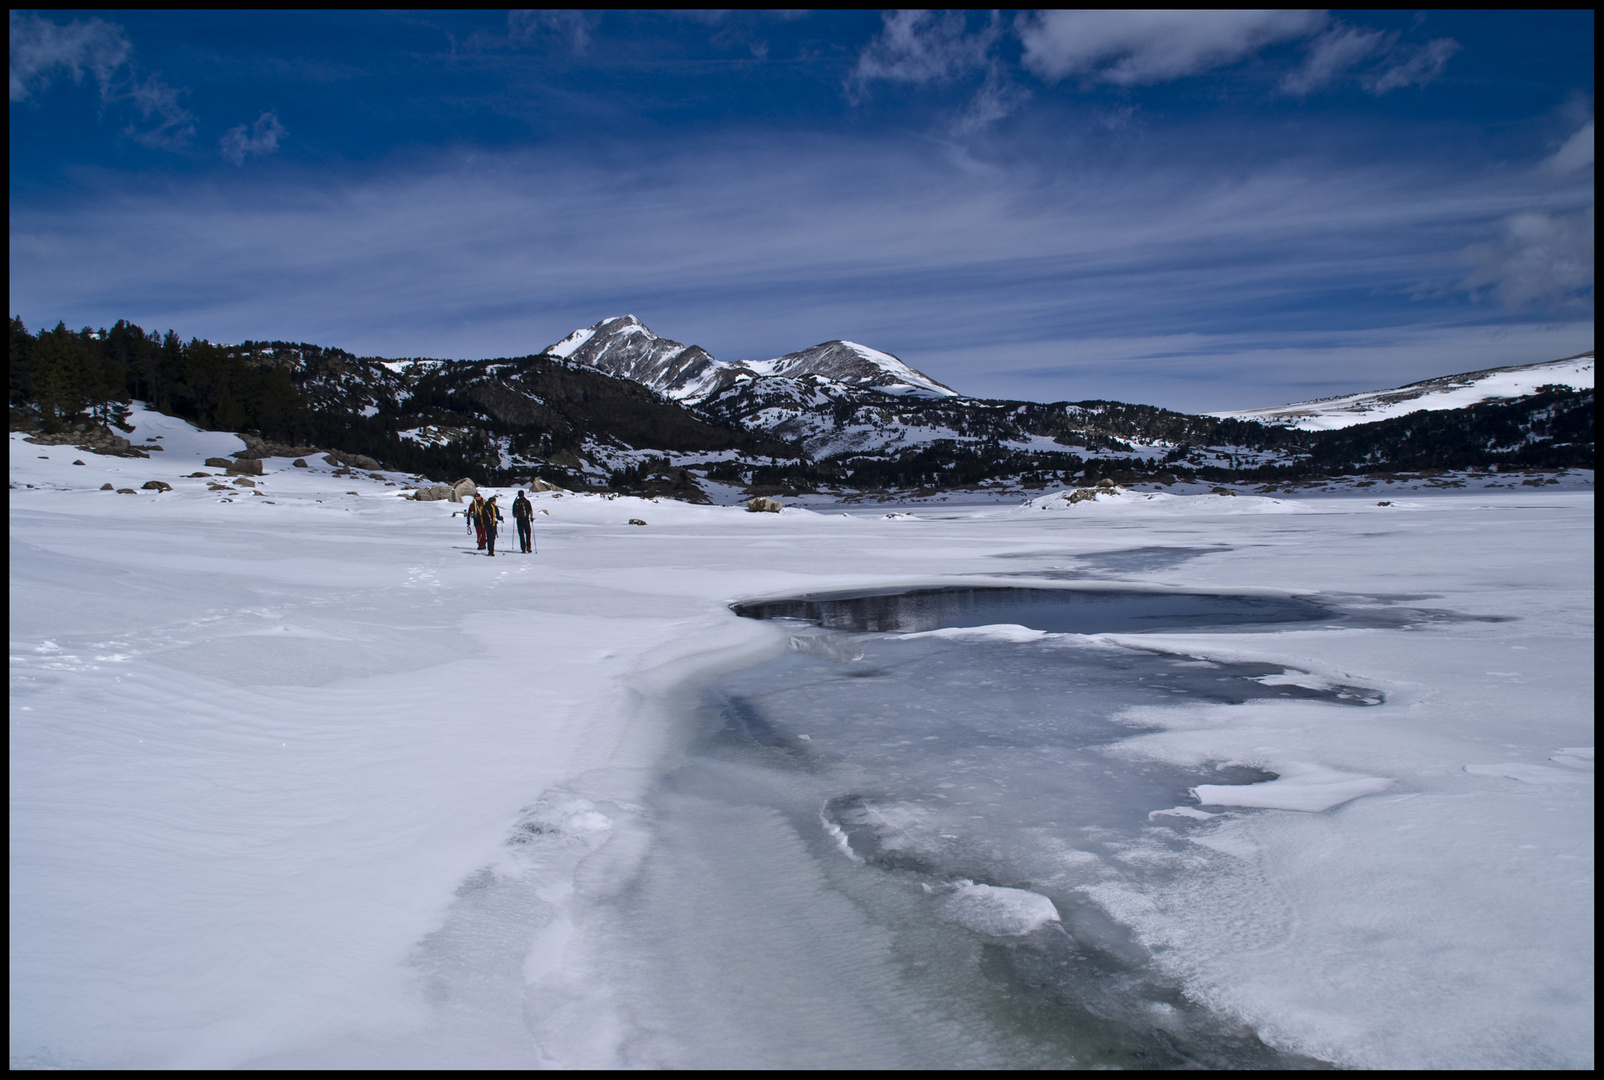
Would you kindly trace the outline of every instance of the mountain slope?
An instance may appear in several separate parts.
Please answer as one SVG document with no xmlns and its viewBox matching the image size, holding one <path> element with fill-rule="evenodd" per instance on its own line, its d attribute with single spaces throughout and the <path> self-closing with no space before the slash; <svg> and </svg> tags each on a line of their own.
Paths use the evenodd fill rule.
<svg viewBox="0 0 1604 1080">
<path fill-rule="evenodd" d="M 957 392 L 908 366 L 895 356 L 850 341 L 834 340 L 767 361 L 720 362 L 699 346 L 689 346 L 656 335 L 633 315 L 606 318 L 588 328 L 578 329 L 540 354 L 641 383 L 670 399 L 694 404 L 734 388 L 769 378 L 798 379 L 809 377 L 847 387 L 866 388 L 889 394 L 956 398 Z"/>
<path fill-rule="evenodd" d="M 1526 397 L 1537 393 L 1542 386 L 1561 385 L 1577 390 L 1594 388 L 1594 353 L 1588 352 L 1570 358 L 1534 364 L 1501 367 L 1429 379 L 1388 390 L 1373 391 L 1261 409 L 1211 413 L 1216 417 L 1242 419 L 1312 431 L 1327 431 L 1399 417 L 1422 410 L 1457 410 L 1488 401 Z"/>
</svg>

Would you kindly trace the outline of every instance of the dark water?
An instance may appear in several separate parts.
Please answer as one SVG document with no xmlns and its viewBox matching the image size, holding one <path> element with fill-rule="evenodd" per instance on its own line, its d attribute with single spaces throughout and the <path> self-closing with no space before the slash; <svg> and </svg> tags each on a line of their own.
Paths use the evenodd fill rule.
<svg viewBox="0 0 1604 1080">
<path fill-rule="evenodd" d="M 859 632 L 914 632 L 1012 623 L 1052 633 L 1126 633 L 1158 630 L 1185 631 L 1333 620 L 1335 611 L 1314 601 L 1288 596 L 1119 589 L 1001 587 L 955 587 L 820 594 L 734 605 L 736 615 L 760 619 L 797 619 L 831 629 Z"/>
</svg>

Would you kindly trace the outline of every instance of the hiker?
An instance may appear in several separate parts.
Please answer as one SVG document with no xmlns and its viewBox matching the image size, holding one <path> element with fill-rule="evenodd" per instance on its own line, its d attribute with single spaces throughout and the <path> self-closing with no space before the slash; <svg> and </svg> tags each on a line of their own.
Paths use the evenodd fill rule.
<svg viewBox="0 0 1604 1080">
<path fill-rule="evenodd" d="M 498 523 L 504 520 L 496 504 L 497 496 L 493 495 L 488 500 L 482 503 L 480 514 L 482 530 L 488 549 L 488 555 L 493 557 Z"/>
<path fill-rule="evenodd" d="M 484 519 L 484 508 L 486 504 L 483 495 L 476 492 L 467 512 L 477 531 L 477 550 L 484 550 L 486 546 L 486 533 Z"/>
<path fill-rule="evenodd" d="M 520 545 L 521 553 L 529 553 L 532 549 L 532 505 L 525 495 L 524 491 L 520 489 L 517 494 L 513 507 L 513 514 L 517 528 Z"/>
</svg>

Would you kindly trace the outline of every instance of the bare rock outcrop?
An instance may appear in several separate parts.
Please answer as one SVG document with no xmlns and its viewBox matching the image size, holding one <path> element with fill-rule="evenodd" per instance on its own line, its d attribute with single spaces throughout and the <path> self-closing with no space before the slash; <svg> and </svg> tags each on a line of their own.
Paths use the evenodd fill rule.
<svg viewBox="0 0 1604 1080">
<path fill-rule="evenodd" d="M 373 471 L 382 468 L 379 462 L 365 455 L 352 454 L 336 450 L 332 450 L 322 458 L 328 464 L 332 466 L 343 466 L 350 469 L 358 469 Z"/>
</svg>

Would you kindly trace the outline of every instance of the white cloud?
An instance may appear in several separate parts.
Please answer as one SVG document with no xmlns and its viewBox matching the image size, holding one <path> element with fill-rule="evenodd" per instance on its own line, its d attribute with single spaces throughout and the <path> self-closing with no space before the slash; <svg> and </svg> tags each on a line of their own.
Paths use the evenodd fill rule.
<svg viewBox="0 0 1604 1080">
<path fill-rule="evenodd" d="M 1517 310 L 1531 304 L 1556 309 L 1591 308 L 1594 282 L 1595 211 L 1592 207 L 1569 215 L 1530 210 L 1511 215 L 1503 223 L 1503 236 L 1498 243 L 1472 246 L 1465 254 L 1477 267 L 1461 284 L 1475 295 L 1489 290 L 1506 307 Z"/>
<path fill-rule="evenodd" d="M 847 138 L 790 134 L 783 140 L 698 138 L 640 153 L 641 169 L 619 169 L 615 158 L 548 151 L 479 154 L 470 170 L 446 156 L 428 168 L 342 177 L 322 170 L 221 184 L 201 180 L 176 195 L 167 182 L 67 191 L 11 208 L 11 310 L 32 324 L 107 325 L 118 317 L 220 339 L 293 338 L 385 355 L 520 356 L 616 310 L 633 311 L 659 331 L 731 359 L 768 357 L 835 337 L 888 349 L 965 392 L 1053 399 L 1101 396 L 1212 408 L 1247 407 L 1322 395 L 1305 389 L 1268 391 L 1293 380 L 1323 380 L 1321 339 L 1378 324 L 1481 324 L 1504 316 L 1483 306 L 1408 299 L 1419 279 L 1461 280 L 1464 247 L 1530 205 L 1530 171 L 1346 166 L 1332 162 L 1211 170 L 1171 143 L 1140 161 L 1045 169 L 953 159 L 946 144 L 915 136 Z M 997 376 L 1010 349 L 1029 341 L 1039 362 L 1074 359 L 1082 341 L 1139 337 L 1176 339 L 1122 354 L 1168 364 L 1165 389 L 1140 365 Z M 1461 366 L 1414 370 L 1386 386 L 1450 371 L 1556 357 L 1509 351 Z M 1245 333 L 1238 370 L 1220 371 L 1204 342 Z M 1295 358 L 1269 346 L 1302 334 Z"/>
<path fill-rule="evenodd" d="M 1327 16 L 1316 11 L 1171 11 L 1137 10 L 1101 11 L 1053 10 L 1020 18 L 1016 28 L 1024 45 L 1023 62 L 1028 69 L 1046 80 L 1057 81 L 1071 75 L 1088 75 L 1117 85 L 1136 85 L 1169 81 L 1235 63 L 1272 44 L 1310 36 L 1326 26 Z"/>
<path fill-rule="evenodd" d="M 132 102 L 139 110 L 145 125 L 130 122 L 124 129 L 124 134 L 146 145 L 166 149 L 177 149 L 186 144 L 195 132 L 194 116 L 180 104 L 181 97 L 188 91 L 168 86 L 154 75 L 141 82 L 134 79 L 118 98 Z"/>
<path fill-rule="evenodd" d="M 952 134 L 960 137 L 975 133 L 1008 116 L 1030 97 L 1030 92 L 1009 81 L 998 66 L 988 71 L 987 77 L 964 111 L 952 125 Z"/>
<path fill-rule="evenodd" d="M 79 83 L 87 71 L 97 79 L 103 98 L 112 98 L 111 84 L 116 71 L 126 63 L 133 49 L 120 27 L 97 19 L 60 25 L 33 15 L 21 15 L 13 10 L 9 19 L 10 101 L 20 101 L 45 89 L 56 74 L 66 73 Z"/>
<path fill-rule="evenodd" d="M 97 80 L 102 101 L 133 104 L 144 122 L 126 124 L 123 133 L 143 144 L 166 149 L 175 149 L 185 144 L 195 131 L 194 116 L 179 103 L 186 90 L 170 87 L 154 74 L 141 81 L 132 70 L 133 47 L 120 27 L 97 19 L 60 25 L 32 15 L 20 16 L 14 12 L 10 15 L 10 100 L 19 102 L 46 89 L 57 74 L 66 73 L 79 83 L 87 71 Z"/>
<path fill-rule="evenodd" d="M 1380 71 L 1361 81 L 1369 92 L 1378 96 L 1393 90 L 1413 85 L 1424 86 L 1442 73 L 1448 61 L 1461 47 L 1456 40 L 1444 38 L 1434 40 L 1410 52 L 1395 53 L 1390 64 Z"/>
<path fill-rule="evenodd" d="M 861 84 L 874 79 L 913 83 L 947 81 L 990 65 L 990 50 L 1002 31 L 996 15 L 978 33 L 969 34 L 964 12 L 888 11 L 883 16 L 883 30 L 861 53 L 852 78 Z"/>
<path fill-rule="evenodd" d="M 1289 93 L 1303 95 L 1327 86 L 1355 65 L 1391 47 L 1396 36 L 1380 31 L 1339 24 L 1319 36 L 1312 44 L 1303 66 L 1283 81 L 1283 89 Z"/>
<path fill-rule="evenodd" d="M 1543 164 L 1546 170 L 1562 176 L 1592 168 L 1594 164 L 1594 120 L 1590 118 Z"/>
<path fill-rule="evenodd" d="M 1030 97 L 1029 92 L 1013 83 L 992 50 L 1004 31 L 999 17 L 993 12 L 985 26 L 970 34 L 965 13 L 920 10 L 883 13 L 883 31 L 863 49 L 847 86 L 857 94 L 873 79 L 914 84 L 949 82 L 984 71 L 983 83 L 949 129 L 954 136 L 974 134 L 1007 116 Z"/>
<path fill-rule="evenodd" d="M 1453 39 L 1436 39 L 1418 47 L 1401 45 L 1399 33 L 1338 24 L 1319 36 L 1312 44 L 1302 67 L 1282 80 L 1282 89 L 1289 94 L 1305 95 L 1343 80 L 1353 68 L 1373 59 L 1377 62 L 1357 76 L 1359 84 L 1368 92 L 1377 96 L 1412 85 L 1424 86 L 1441 74 L 1450 58 L 1461 48 Z"/>
<path fill-rule="evenodd" d="M 276 112 L 264 112 L 247 132 L 247 125 L 241 124 L 229 130 L 219 142 L 222 155 L 237 166 L 242 165 L 247 154 L 267 155 L 276 151 L 280 140 L 287 135 L 287 130 L 280 122 Z"/>
</svg>

